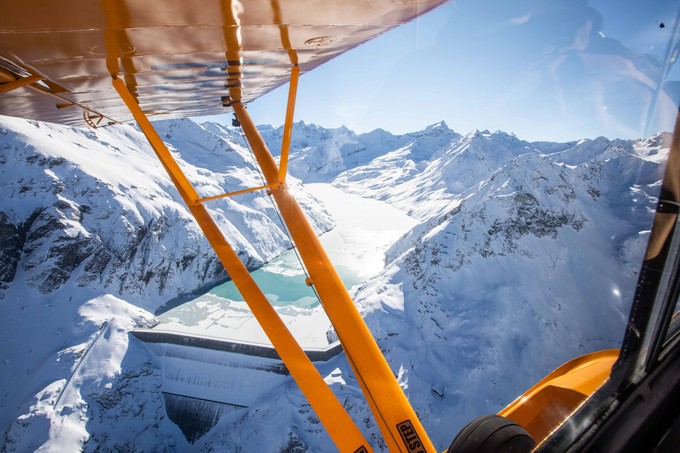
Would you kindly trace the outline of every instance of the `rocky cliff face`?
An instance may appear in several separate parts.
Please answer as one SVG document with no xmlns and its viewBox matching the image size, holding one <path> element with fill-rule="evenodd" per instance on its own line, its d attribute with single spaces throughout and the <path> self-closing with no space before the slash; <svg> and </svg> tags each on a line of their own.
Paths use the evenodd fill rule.
<svg viewBox="0 0 680 453">
<path fill-rule="evenodd" d="M 123 126 L 91 131 L 4 118 L 0 124 L 0 178 L 5 198 L 0 210 L 0 298 L 12 284 L 24 284 L 32 291 L 48 295 L 70 281 L 78 287 L 95 287 L 151 305 L 226 278 L 225 272 L 141 134 L 131 127 Z M 159 124 L 157 128 L 170 145 L 182 150 L 172 152 L 201 195 L 208 196 L 261 185 L 246 149 L 187 120 Z M 230 200 L 209 202 L 208 207 L 246 265 L 255 268 L 290 247 L 266 194 L 247 194 Z M 333 224 L 316 201 L 302 193 L 300 203 L 314 212 L 315 226 L 320 230 L 327 230 Z"/>
<path fill-rule="evenodd" d="M 444 449 L 452 434 L 477 416 L 496 412 L 542 377 L 571 358 L 598 350 L 619 347 L 627 320 L 664 165 L 668 136 L 659 135 L 645 141 L 584 141 L 558 153 L 544 153 L 530 145 L 525 153 L 508 153 L 496 168 L 460 193 L 448 193 L 449 205 L 441 212 L 417 226 L 388 251 L 386 270 L 359 293 L 358 301 L 364 308 L 365 318 L 397 375 L 408 385 L 409 398 L 423 418 L 428 431 Z M 486 162 L 468 161 L 466 169 L 473 174 Z"/>
<path fill-rule="evenodd" d="M 0 183 L 3 188 L 0 211 L 0 340 L 3 344 L 0 394 L 2 441 L 8 451 L 32 451 L 47 442 L 75 452 L 89 439 L 86 451 L 129 449 L 134 444 L 154 447 L 182 434 L 165 418 L 162 397 L 158 392 L 160 373 L 146 350 L 133 342 L 128 348 L 127 330 L 135 326 L 152 326 L 155 320 L 149 312 L 170 299 L 227 278 L 225 272 L 141 133 L 129 125 L 87 130 L 3 117 L 0 121 Z M 217 135 L 190 121 L 171 121 L 156 126 L 200 196 L 209 196 L 262 185 L 250 154 L 236 135 Z M 253 193 L 206 203 L 211 214 L 247 267 L 256 268 L 291 246 L 265 193 Z M 318 231 L 330 230 L 333 222 L 318 201 L 304 192 L 293 177 L 288 183 Z M 94 359 L 82 360 L 102 324 L 112 326 L 97 344 Z M 78 382 L 71 384 L 78 369 Z M 89 300 L 97 306 L 94 315 Z"/>
</svg>

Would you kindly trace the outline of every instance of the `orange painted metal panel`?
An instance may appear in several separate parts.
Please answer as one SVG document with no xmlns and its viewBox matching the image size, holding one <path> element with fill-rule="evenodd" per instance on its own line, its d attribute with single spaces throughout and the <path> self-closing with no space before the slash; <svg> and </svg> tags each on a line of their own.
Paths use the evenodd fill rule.
<svg viewBox="0 0 680 453">
<path fill-rule="evenodd" d="M 619 355 L 619 350 L 606 350 L 593 353 L 574 359 L 558 368 L 540 381 L 500 412 L 497 414 L 506 417 L 523 426 L 539 444 L 543 440 L 582 403 L 591 395 L 608 379 L 612 367 Z"/>
</svg>

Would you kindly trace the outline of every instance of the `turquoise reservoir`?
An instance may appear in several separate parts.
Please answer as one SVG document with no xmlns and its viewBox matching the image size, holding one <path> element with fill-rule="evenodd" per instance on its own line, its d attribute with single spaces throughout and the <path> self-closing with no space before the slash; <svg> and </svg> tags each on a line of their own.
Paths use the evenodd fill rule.
<svg viewBox="0 0 680 453">
<path fill-rule="evenodd" d="M 313 184 L 304 186 L 306 190 L 321 200 L 338 223 L 332 231 L 322 235 L 320 239 L 343 282 L 348 289 L 366 282 L 384 268 L 384 251 L 418 222 L 385 202 L 369 199 L 346 193 L 327 184 Z M 175 307 L 157 316 L 161 323 L 157 329 L 264 343 L 266 338 L 234 284 L 230 281 L 212 289 L 199 297 Z M 305 284 L 306 278 L 294 250 L 290 250 L 251 274 L 289 328 L 295 332 L 297 337 L 311 344 L 318 344 L 325 341 L 325 334 L 330 325 L 312 289 Z"/>
<path fill-rule="evenodd" d="M 292 306 L 300 308 L 315 308 L 319 303 L 312 289 L 305 284 L 306 276 L 302 271 L 300 264 L 294 251 L 290 250 L 281 256 L 259 269 L 251 273 L 260 288 L 274 306 Z M 231 280 L 210 290 L 208 294 L 232 301 L 244 301 Z M 343 265 L 336 265 L 336 269 L 347 289 L 363 282 L 362 277 L 353 268 Z M 332 232 L 327 237 L 332 240 Z M 322 235 L 322 243 L 327 242 Z"/>
</svg>

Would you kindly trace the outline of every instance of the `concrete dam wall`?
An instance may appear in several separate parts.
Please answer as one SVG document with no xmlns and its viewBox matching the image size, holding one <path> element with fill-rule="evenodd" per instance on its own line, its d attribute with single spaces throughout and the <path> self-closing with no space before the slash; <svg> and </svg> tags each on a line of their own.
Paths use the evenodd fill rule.
<svg viewBox="0 0 680 453">
<path fill-rule="evenodd" d="M 138 329 L 131 332 L 134 337 L 142 341 L 156 356 L 162 365 L 163 375 L 162 389 L 169 418 L 177 424 L 190 442 L 195 441 L 217 424 L 222 416 L 242 410 L 283 384 L 289 373 L 272 346 L 236 342 L 212 338 L 191 336 L 180 333 Z M 324 362 L 342 352 L 341 344 L 335 343 L 324 349 L 304 350 L 313 362 Z"/>
</svg>

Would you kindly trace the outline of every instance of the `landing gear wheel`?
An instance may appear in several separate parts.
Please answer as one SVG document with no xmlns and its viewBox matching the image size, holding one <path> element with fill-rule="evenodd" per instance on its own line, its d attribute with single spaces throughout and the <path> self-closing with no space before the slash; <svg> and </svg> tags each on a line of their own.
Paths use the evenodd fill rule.
<svg viewBox="0 0 680 453">
<path fill-rule="evenodd" d="M 529 433 L 521 426 L 509 419 L 496 415 L 486 415 L 478 418 L 470 423 L 458 434 L 446 453 L 524 453 L 531 452 L 536 443 Z"/>
</svg>

